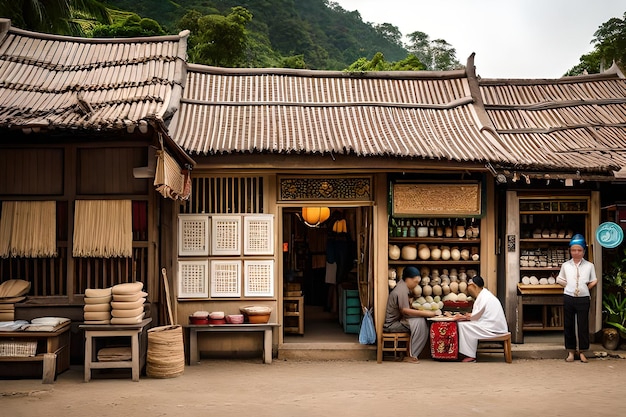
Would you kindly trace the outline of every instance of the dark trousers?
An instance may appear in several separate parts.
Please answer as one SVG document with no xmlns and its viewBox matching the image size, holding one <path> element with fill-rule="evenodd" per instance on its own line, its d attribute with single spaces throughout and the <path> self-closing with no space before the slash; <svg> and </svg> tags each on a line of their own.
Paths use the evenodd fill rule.
<svg viewBox="0 0 626 417">
<path fill-rule="evenodd" d="M 589 334 L 589 321 L 590 297 L 573 297 L 568 295 L 564 295 L 564 302 L 563 306 L 564 314 L 564 336 L 565 348 L 568 350 L 577 350 L 577 337 L 576 330 L 578 330 L 578 350 L 583 351 L 588 350 L 590 345 Z"/>
</svg>

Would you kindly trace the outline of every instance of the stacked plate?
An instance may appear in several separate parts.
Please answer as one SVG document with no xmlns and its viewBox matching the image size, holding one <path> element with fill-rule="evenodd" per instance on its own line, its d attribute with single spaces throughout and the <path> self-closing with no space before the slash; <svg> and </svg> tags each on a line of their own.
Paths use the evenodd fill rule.
<svg viewBox="0 0 626 417">
<path fill-rule="evenodd" d="M 111 324 L 132 324 L 141 323 L 145 316 L 144 309 L 144 304 L 146 300 L 147 293 L 143 292 L 143 283 L 139 282 L 119 284 L 112 287 L 111 316 Z"/>
<path fill-rule="evenodd" d="M 85 301 L 84 310 L 84 320 L 85 324 L 109 324 L 111 319 L 111 311 L 112 289 L 110 286 L 109 288 L 99 289 L 86 289 L 85 292 L 84 303 Z"/>
</svg>

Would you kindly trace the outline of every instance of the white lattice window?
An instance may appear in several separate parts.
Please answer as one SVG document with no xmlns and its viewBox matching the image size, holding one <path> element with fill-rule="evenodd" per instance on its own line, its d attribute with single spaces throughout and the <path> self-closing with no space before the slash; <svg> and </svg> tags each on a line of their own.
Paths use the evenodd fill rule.
<svg viewBox="0 0 626 417">
<path fill-rule="evenodd" d="M 274 260 L 259 260 L 257 261 L 244 261 L 244 273 L 245 277 L 244 284 L 244 296 L 263 296 L 272 297 L 274 294 Z"/>
<path fill-rule="evenodd" d="M 274 240 L 273 219 L 273 215 L 248 215 L 244 217 L 244 255 L 273 255 L 274 251 Z"/>
<path fill-rule="evenodd" d="M 241 216 L 225 215 L 213 215 L 211 223 L 211 254 L 216 256 L 225 255 L 241 255 Z"/>
<path fill-rule="evenodd" d="M 179 269 L 178 274 L 178 298 L 208 298 L 208 278 L 209 264 L 208 260 L 200 260 L 198 261 L 179 261 L 178 264 Z"/>
<path fill-rule="evenodd" d="M 207 256 L 209 253 L 209 219 L 208 215 L 192 215 L 180 214 L 178 218 L 178 250 L 179 256 Z"/>
<path fill-rule="evenodd" d="M 211 291 L 211 297 L 241 297 L 241 261 L 237 260 L 211 260 L 211 277 L 210 281 Z"/>
</svg>

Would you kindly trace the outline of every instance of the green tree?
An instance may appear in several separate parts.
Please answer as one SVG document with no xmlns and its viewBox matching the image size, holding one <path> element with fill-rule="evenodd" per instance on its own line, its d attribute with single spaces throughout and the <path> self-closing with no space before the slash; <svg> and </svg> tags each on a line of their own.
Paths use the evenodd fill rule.
<svg viewBox="0 0 626 417">
<path fill-rule="evenodd" d="M 91 36 L 104 38 L 121 37 L 140 37 L 164 35 L 166 34 L 157 21 L 147 18 L 142 18 L 136 14 L 132 14 L 120 23 L 111 25 L 99 25 L 94 28 L 91 33 Z"/>
<path fill-rule="evenodd" d="M 377 52 L 371 60 L 364 57 L 360 58 L 350 65 L 345 71 L 350 72 L 384 71 L 416 71 L 423 70 L 426 68 L 415 55 L 409 54 L 405 59 L 394 62 L 390 62 L 386 61 L 382 53 Z"/>
<path fill-rule="evenodd" d="M 217 14 L 203 15 L 196 11 L 190 11 L 179 21 L 178 26 L 182 29 L 189 29 L 191 33 L 189 38 L 188 47 L 189 60 L 195 63 L 227 67 L 236 67 L 245 61 L 246 43 L 247 37 L 245 27 L 252 19 L 252 14 L 245 8 L 238 6 L 231 9 L 231 13 L 226 16 Z"/>
<path fill-rule="evenodd" d="M 613 18 L 602 24 L 594 34 L 594 37 L 591 42 L 594 46 L 593 52 L 581 56 L 578 64 L 567 71 L 565 75 L 578 75 L 586 73 L 599 73 L 601 70 L 609 68 L 614 61 L 622 70 L 626 65 L 626 12 L 623 19 Z"/>
<path fill-rule="evenodd" d="M 374 26 L 374 28 L 380 35 L 382 37 L 391 43 L 396 44 L 394 45 L 402 46 L 402 34 L 399 29 L 399 28 L 391 24 L 387 23 L 382 23 L 384 24 L 379 24 Z"/>
<path fill-rule="evenodd" d="M 409 42 L 407 49 L 413 54 L 425 65 L 427 70 L 431 70 L 440 71 L 458 69 L 463 67 L 456 57 L 456 50 L 443 39 L 438 39 L 431 41 L 428 35 L 423 32 L 417 31 L 408 35 Z"/>
<path fill-rule="evenodd" d="M 105 5 L 96 0 L 2 0 L 0 4 L 0 16 L 10 18 L 13 25 L 20 28 L 39 32 L 77 36 L 85 36 L 82 24 L 83 19 L 92 19 L 104 24 L 110 24 L 111 20 Z"/>
</svg>

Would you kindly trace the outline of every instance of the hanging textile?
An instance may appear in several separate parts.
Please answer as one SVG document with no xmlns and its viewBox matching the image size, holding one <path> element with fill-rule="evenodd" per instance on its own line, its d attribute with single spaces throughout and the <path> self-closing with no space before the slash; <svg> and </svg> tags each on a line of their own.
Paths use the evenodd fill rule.
<svg viewBox="0 0 626 417">
<path fill-rule="evenodd" d="M 157 191 L 167 198 L 183 200 L 188 200 L 191 190 L 191 184 L 190 173 L 188 169 L 182 170 L 179 165 L 173 157 L 163 150 L 157 150 L 156 154 L 157 160 L 156 170 L 154 184 Z"/>
<path fill-rule="evenodd" d="M 74 222 L 73 257 L 96 257 L 101 258 L 124 257 L 132 257 L 132 202 L 128 200 L 77 200 L 75 205 Z"/>
<path fill-rule="evenodd" d="M 23 257 L 34 258 L 53 257 L 57 256 L 56 239 L 56 201 L 3 201 L 2 206 L 2 216 L 0 220 L 0 257 L 5 258 L 10 257 Z"/>
</svg>

